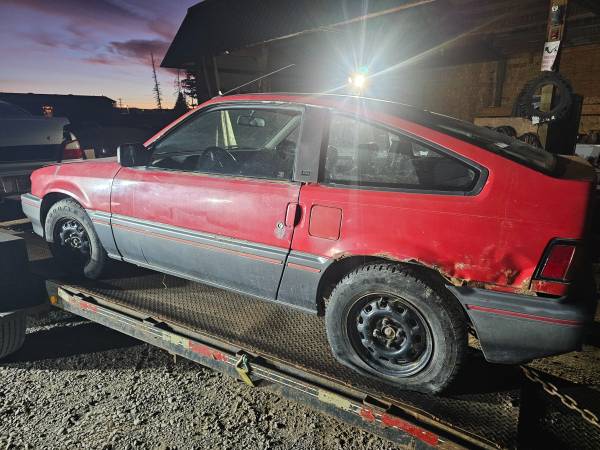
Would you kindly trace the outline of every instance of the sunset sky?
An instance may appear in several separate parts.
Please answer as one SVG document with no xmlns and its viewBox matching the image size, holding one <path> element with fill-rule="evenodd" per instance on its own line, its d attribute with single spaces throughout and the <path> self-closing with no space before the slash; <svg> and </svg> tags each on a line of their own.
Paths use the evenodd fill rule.
<svg viewBox="0 0 600 450">
<path fill-rule="evenodd" d="M 105 95 L 116 101 L 121 98 L 124 105 L 139 107 L 154 107 L 150 53 L 153 52 L 158 65 L 190 6 L 196 4 L 200 0 L 0 0 L 0 92 L 22 92 L 97 95 Z M 159 68 L 158 74 L 163 96 L 163 106 L 171 107 L 175 100 L 175 72 Z"/>
</svg>

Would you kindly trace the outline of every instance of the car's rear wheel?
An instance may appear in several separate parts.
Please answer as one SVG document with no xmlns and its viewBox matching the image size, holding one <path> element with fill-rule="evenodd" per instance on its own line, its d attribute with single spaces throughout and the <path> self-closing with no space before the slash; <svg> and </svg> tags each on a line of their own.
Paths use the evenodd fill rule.
<svg viewBox="0 0 600 450">
<path fill-rule="evenodd" d="M 95 231 L 91 220 L 83 208 L 73 199 L 64 199 L 54 204 L 50 209 L 46 217 L 45 226 L 45 234 L 55 260 L 66 270 L 71 274 L 94 279 L 98 278 L 106 266 L 107 256 Z"/>
<path fill-rule="evenodd" d="M 439 286 L 412 271 L 394 264 L 370 264 L 361 267 L 348 275 L 334 288 L 326 308 L 326 323 L 328 339 L 335 357 L 341 362 L 355 370 L 403 389 L 434 393 L 440 392 L 450 384 L 458 373 L 467 353 L 467 324 L 460 305 Z"/>
</svg>

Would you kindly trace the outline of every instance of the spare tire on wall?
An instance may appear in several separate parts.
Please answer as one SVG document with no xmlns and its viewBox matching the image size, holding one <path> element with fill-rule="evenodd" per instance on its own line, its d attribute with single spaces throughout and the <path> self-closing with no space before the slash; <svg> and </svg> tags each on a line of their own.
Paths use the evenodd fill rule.
<svg viewBox="0 0 600 450">
<path fill-rule="evenodd" d="M 513 115 L 521 117 L 531 118 L 536 117 L 539 119 L 539 123 L 546 123 L 563 118 L 569 113 L 573 102 L 573 95 L 572 87 L 569 81 L 557 73 L 549 71 L 544 71 L 540 76 L 528 82 L 521 91 L 518 97 L 514 107 Z M 553 85 L 556 91 L 554 99 L 554 104 L 549 111 L 541 111 L 539 105 L 535 104 L 537 92 L 546 85 Z"/>
</svg>

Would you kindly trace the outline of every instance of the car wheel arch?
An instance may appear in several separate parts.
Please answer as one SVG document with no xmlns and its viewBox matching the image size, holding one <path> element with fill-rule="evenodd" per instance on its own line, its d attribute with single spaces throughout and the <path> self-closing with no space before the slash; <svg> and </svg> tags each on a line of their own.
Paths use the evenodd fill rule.
<svg viewBox="0 0 600 450">
<path fill-rule="evenodd" d="M 52 206 L 58 202 L 62 200 L 70 198 L 80 204 L 79 200 L 73 196 L 62 192 L 48 192 L 42 199 L 40 210 L 40 221 L 43 227 L 45 227 L 46 218 L 49 211 Z"/>
<path fill-rule="evenodd" d="M 460 305 L 459 301 L 454 295 L 446 286 L 450 284 L 446 277 L 440 272 L 434 268 L 425 265 L 415 260 L 403 261 L 396 260 L 379 256 L 365 255 L 353 255 L 337 259 L 326 268 L 319 281 L 319 285 L 317 291 L 317 309 L 320 315 L 324 313 L 328 299 L 335 286 L 347 275 L 361 266 L 366 264 L 381 263 L 392 263 L 402 268 L 411 272 L 421 278 L 433 288 L 437 288 L 440 294 L 444 295 L 452 301 L 456 301 Z M 465 311 L 465 317 L 468 321 L 468 317 Z"/>
</svg>

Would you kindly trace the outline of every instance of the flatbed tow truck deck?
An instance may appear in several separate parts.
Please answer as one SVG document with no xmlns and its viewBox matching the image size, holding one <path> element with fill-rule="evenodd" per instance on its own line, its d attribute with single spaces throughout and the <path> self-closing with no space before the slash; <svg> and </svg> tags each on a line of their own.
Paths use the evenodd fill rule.
<svg viewBox="0 0 600 450">
<path fill-rule="evenodd" d="M 555 447 L 600 448 L 600 429 L 585 421 L 578 411 L 567 409 L 556 396 L 547 395 L 540 383 L 532 383 L 518 367 L 497 366 L 486 363 L 476 349 L 453 390 L 441 397 L 397 390 L 355 373 L 336 362 L 329 349 L 322 317 L 302 313 L 275 304 L 125 264 L 116 264 L 111 275 L 98 281 L 72 280 L 61 275 L 53 264 L 45 243 L 26 229 L 18 234 L 26 239 L 32 273 L 44 281 L 51 304 L 217 370 L 240 378 L 249 384 L 272 390 L 405 446 L 414 448 L 526 448 Z M 586 407 L 598 412 L 598 391 L 544 374 L 543 379 L 553 383 Z"/>
</svg>

